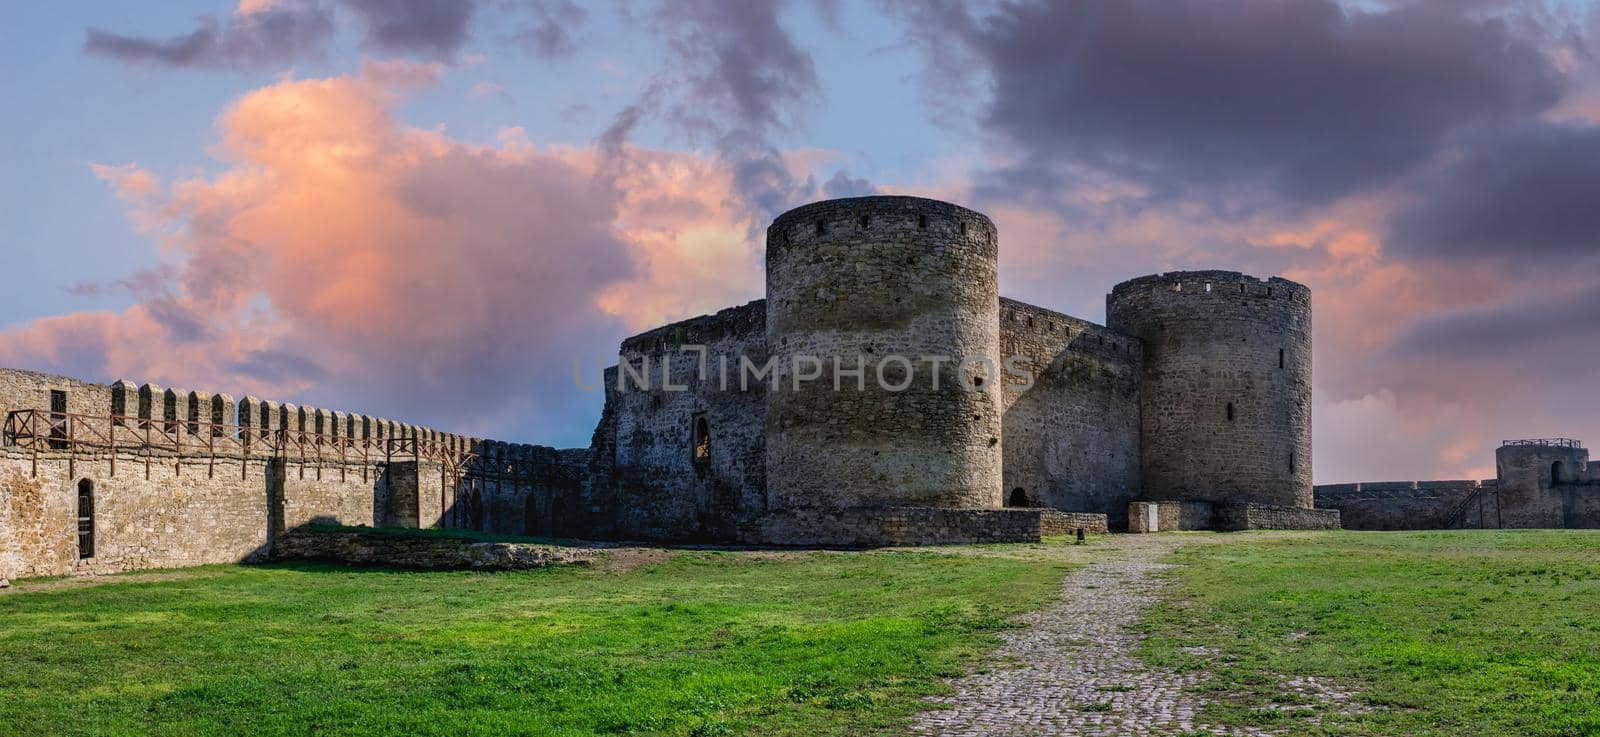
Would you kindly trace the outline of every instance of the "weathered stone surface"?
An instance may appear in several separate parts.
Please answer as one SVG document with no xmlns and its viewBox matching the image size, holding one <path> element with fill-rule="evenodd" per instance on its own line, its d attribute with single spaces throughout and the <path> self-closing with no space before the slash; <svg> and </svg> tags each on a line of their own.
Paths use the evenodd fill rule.
<svg viewBox="0 0 1600 737">
<path fill-rule="evenodd" d="M 1148 276 L 1118 284 L 1107 298 L 1108 327 L 1142 339 L 1145 377 L 1141 391 L 1143 494 L 1145 498 L 1244 503 L 1312 507 L 1311 418 L 1312 315 L 1310 289 L 1279 277 L 1264 280 L 1228 271 L 1194 271 Z"/>
<path fill-rule="evenodd" d="M 1044 506 L 1067 511 L 1097 512 L 1108 516 L 1113 527 L 1125 529 L 1127 506 L 1140 492 L 1140 424 L 1139 389 L 1142 378 L 1142 346 L 1139 340 L 1074 317 L 1001 298 L 1001 354 L 1008 358 L 1016 355 L 1025 371 L 1006 374 L 1003 396 L 1003 475 L 1007 506 Z"/>
<path fill-rule="evenodd" d="M 273 549 L 273 560 L 318 560 L 365 566 L 377 566 L 425 570 L 511 570 L 591 563 L 603 554 L 601 549 L 504 542 L 482 542 L 458 539 L 387 534 L 381 532 L 341 531 L 296 529 L 288 531 Z"/>
<path fill-rule="evenodd" d="M 1496 484 L 1485 485 L 1480 481 L 1463 480 L 1432 482 L 1389 482 L 1319 485 L 1315 487 L 1316 508 L 1335 509 L 1341 512 L 1341 524 L 1345 529 L 1366 530 L 1408 530 L 1498 527 L 1498 499 Z"/>
<path fill-rule="evenodd" d="M 744 534 L 746 541 L 761 544 L 842 547 L 914 546 L 919 545 L 1023 542 L 1039 542 L 1044 533 L 1042 510 L 1022 509 L 960 509 L 940 507 L 856 507 L 843 509 L 790 509 L 773 512 L 747 525 Z"/>
<path fill-rule="evenodd" d="M 770 510 L 864 506 L 1001 507 L 1001 429 L 997 231 L 987 216 L 952 204 L 914 197 L 879 196 L 831 200 L 798 207 L 776 218 L 767 233 L 767 343 L 777 371 L 776 389 L 769 393 L 766 418 L 768 498 Z M 811 381 L 797 381 L 806 360 L 819 360 L 820 375 Z M 957 368 L 964 361 L 989 367 L 965 374 Z M 939 367 L 924 356 L 948 362 Z"/>
</svg>

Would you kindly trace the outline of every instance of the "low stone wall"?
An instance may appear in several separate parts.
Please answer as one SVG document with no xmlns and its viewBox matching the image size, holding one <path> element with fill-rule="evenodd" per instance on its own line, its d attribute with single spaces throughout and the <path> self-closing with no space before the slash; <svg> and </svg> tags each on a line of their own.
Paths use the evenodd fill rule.
<svg viewBox="0 0 1600 737">
<path fill-rule="evenodd" d="M 1041 534 L 1045 536 L 1062 535 L 1075 535 L 1077 529 L 1083 529 L 1086 534 L 1105 534 L 1109 533 L 1108 514 L 1065 512 L 1052 509 L 1041 509 Z"/>
<path fill-rule="evenodd" d="M 1340 514 L 1338 510 L 1254 504 L 1226 504 L 1217 506 L 1214 513 L 1215 529 L 1227 531 L 1254 530 L 1313 530 L 1340 529 Z"/>
<path fill-rule="evenodd" d="M 465 539 L 386 533 L 382 531 L 320 530 L 297 529 L 288 531 L 273 548 L 273 560 L 318 560 L 364 566 L 377 566 L 423 570 L 510 570 L 590 563 L 602 553 L 600 549 L 504 542 L 483 542 Z"/>
<path fill-rule="evenodd" d="M 839 510 L 811 509 L 791 509 L 765 515 L 743 529 L 740 537 L 746 543 L 795 546 L 840 547 L 867 547 L 991 543 L 1040 542 L 1046 531 L 1045 510 L 1024 508 L 989 509 L 916 507 L 858 507 Z"/>
<path fill-rule="evenodd" d="M 1212 530 L 1229 531 L 1267 529 L 1340 529 L 1340 516 L 1338 510 L 1254 504 L 1213 504 L 1205 502 L 1135 502 L 1129 505 L 1129 532 L 1136 533 L 1183 530 Z"/>
<path fill-rule="evenodd" d="M 1135 502 L 1129 505 L 1129 532 L 1136 533 L 1182 530 L 1205 530 L 1213 528 L 1213 507 L 1209 502 L 1179 501 Z"/>
</svg>

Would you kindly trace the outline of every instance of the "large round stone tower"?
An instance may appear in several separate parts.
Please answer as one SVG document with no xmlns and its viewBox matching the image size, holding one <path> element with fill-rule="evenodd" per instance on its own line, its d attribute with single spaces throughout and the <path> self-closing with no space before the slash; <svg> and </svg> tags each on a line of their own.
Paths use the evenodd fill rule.
<svg viewBox="0 0 1600 737">
<path fill-rule="evenodd" d="M 867 506 L 999 507 L 1001 500 L 1001 425 L 998 370 L 999 354 L 996 227 L 985 215 L 949 203 L 913 197 L 875 196 L 817 202 L 784 213 L 769 227 L 767 239 L 767 340 L 777 368 L 778 388 L 767 396 L 766 445 L 770 510 Z"/>
<path fill-rule="evenodd" d="M 1281 277 L 1264 280 L 1228 271 L 1194 271 L 1148 276 L 1118 284 L 1107 298 L 1108 326 L 1143 340 L 1144 376 L 1141 392 L 1143 498 L 1153 500 L 1240 502 L 1306 507 L 1313 506 L 1311 442 L 1312 318 L 1310 289 Z"/>
</svg>

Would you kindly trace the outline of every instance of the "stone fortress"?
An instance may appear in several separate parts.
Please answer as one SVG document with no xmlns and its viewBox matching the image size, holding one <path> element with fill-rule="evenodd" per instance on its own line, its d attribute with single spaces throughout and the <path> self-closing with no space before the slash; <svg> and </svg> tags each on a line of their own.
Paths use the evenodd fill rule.
<svg viewBox="0 0 1600 737">
<path fill-rule="evenodd" d="M 605 371 L 605 404 L 589 448 L 562 450 L 469 437 L 348 412 L 121 381 L 106 385 L 0 368 L 0 578 L 247 560 L 267 555 L 284 532 L 307 523 L 448 528 L 587 539 L 841 546 L 1027 541 L 1073 531 L 1340 527 L 1358 528 L 1600 526 L 1600 473 L 1575 441 L 1522 441 L 1502 447 L 1497 481 L 1312 486 L 1311 425 L 1311 294 L 1300 283 L 1223 271 L 1176 272 L 1133 279 L 1111 289 L 1105 326 L 999 296 L 996 226 L 982 213 L 915 197 L 877 196 L 817 202 L 778 216 L 767 232 L 767 299 L 654 329 L 622 341 L 617 365 Z"/>
</svg>

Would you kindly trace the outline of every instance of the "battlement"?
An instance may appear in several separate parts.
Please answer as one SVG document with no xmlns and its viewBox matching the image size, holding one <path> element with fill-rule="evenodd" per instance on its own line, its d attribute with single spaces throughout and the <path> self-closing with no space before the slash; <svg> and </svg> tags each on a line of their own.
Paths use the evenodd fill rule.
<svg viewBox="0 0 1600 737">
<path fill-rule="evenodd" d="M 460 465 L 494 442 L 372 416 L 244 396 L 236 401 L 232 395 L 121 380 L 105 385 L 19 369 L 0 369 L 0 421 L 4 422 L 2 444 L 32 452 L 64 452 L 68 455 L 131 451 L 200 457 L 283 457 L 314 464 L 390 462 L 397 459 L 434 460 Z"/>
<path fill-rule="evenodd" d="M 1107 296 L 1108 304 L 1133 295 L 1158 291 L 1188 296 L 1238 297 L 1254 299 L 1277 299 L 1310 302 L 1310 289 L 1304 285 L 1281 277 L 1259 278 L 1238 272 L 1222 270 L 1201 270 L 1197 271 L 1178 271 L 1144 276 L 1118 283 Z"/>
<path fill-rule="evenodd" d="M 672 351 L 683 345 L 708 345 L 730 337 L 764 334 L 766 322 L 766 300 L 760 299 L 738 306 L 668 324 L 624 339 L 619 352 L 624 356 L 657 355 Z"/>
<path fill-rule="evenodd" d="M 1012 299 L 1000 297 L 1000 315 L 1002 336 L 1015 338 L 1028 335 L 1070 346 L 1073 350 L 1121 360 L 1138 360 L 1142 353 L 1142 343 L 1138 338 L 1086 320 Z"/>
<path fill-rule="evenodd" d="M 948 202 L 909 196 L 869 196 L 821 201 L 792 209 L 777 217 L 767 231 L 767 249 L 769 253 L 818 242 L 833 242 L 843 238 L 892 238 L 899 240 L 929 236 L 928 243 L 935 246 L 955 236 L 993 245 L 997 238 L 997 228 L 986 215 Z"/>
</svg>

